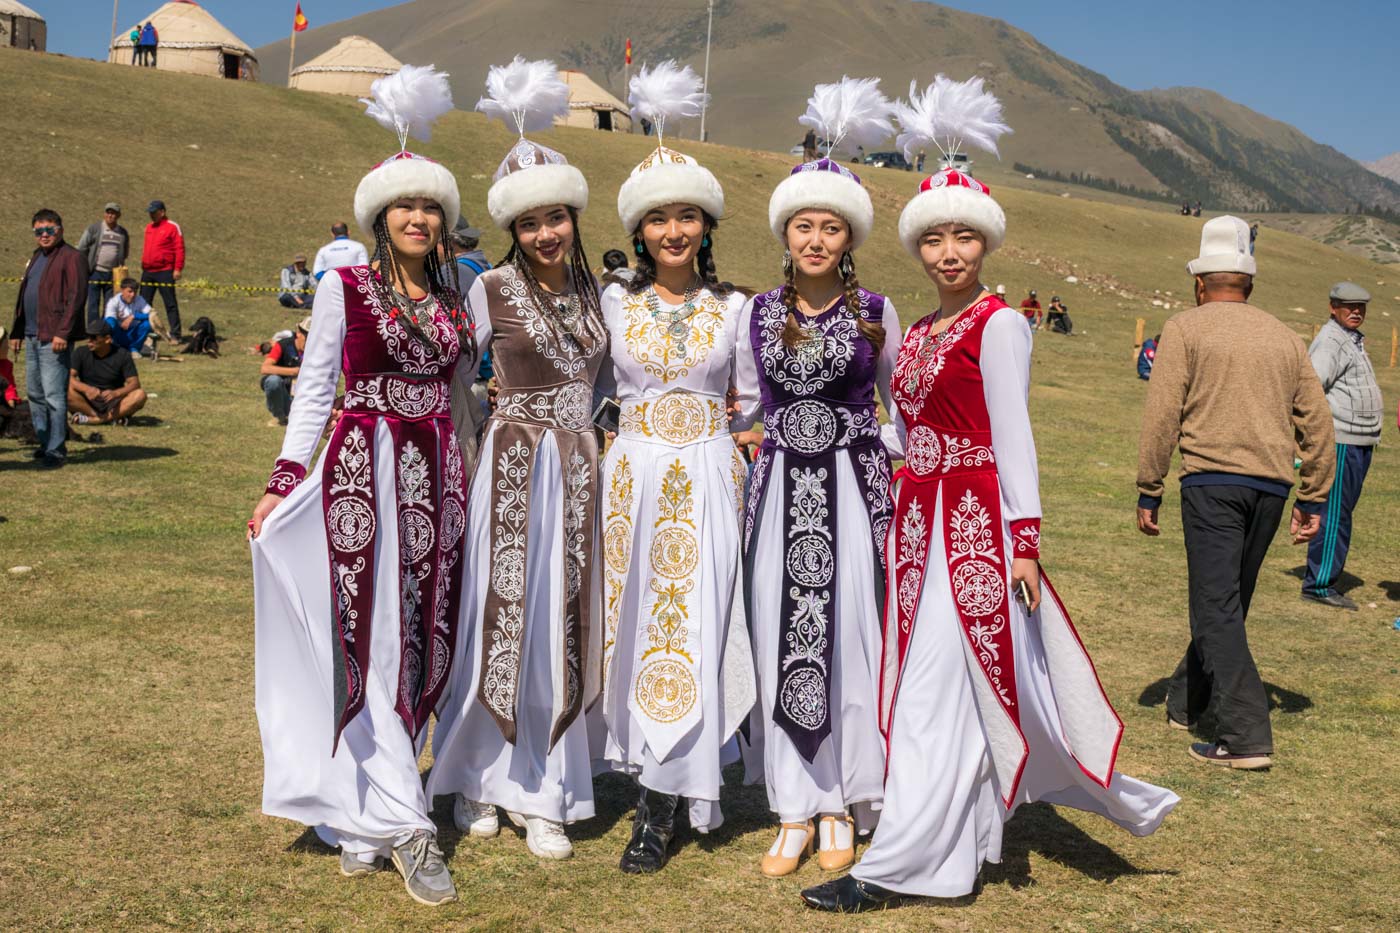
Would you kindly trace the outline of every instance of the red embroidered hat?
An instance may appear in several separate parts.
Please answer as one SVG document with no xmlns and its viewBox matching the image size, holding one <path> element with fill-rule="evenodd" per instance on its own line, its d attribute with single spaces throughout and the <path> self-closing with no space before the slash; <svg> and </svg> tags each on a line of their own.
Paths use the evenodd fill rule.
<svg viewBox="0 0 1400 933">
<path fill-rule="evenodd" d="M 968 175 L 953 169 L 946 169 L 926 179 L 919 185 L 919 192 L 905 207 L 899 220 L 899 236 L 906 249 L 917 258 L 919 238 L 931 228 L 951 222 L 966 223 L 984 236 L 988 254 L 998 248 L 1004 240 L 1006 223 L 1004 211 L 991 195 L 989 186 Z"/>
</svg>

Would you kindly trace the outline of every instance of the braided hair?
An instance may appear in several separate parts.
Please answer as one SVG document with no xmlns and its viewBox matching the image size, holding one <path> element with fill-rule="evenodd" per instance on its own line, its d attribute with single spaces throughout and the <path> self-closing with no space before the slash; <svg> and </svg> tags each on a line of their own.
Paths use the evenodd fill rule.
<svg viewBox="0 0 1400 933">
<path fill-rule="evenodd" d="M 569 261 L 570 282 L 580 301 L 582 332 L 567 331 L 583 346 L 599 346 L 609 339 L 602 314 L 597 284 L 583 249 L 577 211 L 574 207 L 565 205 L 573 226 L 573 244 Z M 547 320 L 554 318 L 547 310 L 553 307 L 553 302 L 537 278 L 519 241 L 514 222 L 510 227 L 512 244 L 503 261 L 503 265 L 510 265 L 523 280 L 532 299 Z"/>
<path fill-rule="evenodd" d="M 475 358 L 478 349 L 473 316 L 463 306 L 462 297 L 456 288 L 455 255 L 450 237 L 441 237 L 445 252 L 445 259 L 440 259 L 436 247 L 424 258 L 425 274 L 429 284 L 429 293 L 447 312 L 451 325 L 458 335 L 461 356 Z M 420 323 L 410 315 L 399 315 L 393 282 L 406 281 L 398 255 L 388 231 L 386 206 L 376 217 L 373 226 L 376 247 L 372 260 L 379 263 L 378 275 L 372 280 L 372 287 L 381 305 L 389 309 L 390 316 L 399 320 L 412 336 L 426 343 L 432 342 Z"/>
<path fill-rule="evenodd" d="M 843 255 L 838 267 L 843 283 L 846 312 L 852 316 L 860 333 L 871 345 L 878 355 L 883 348 L 886 332 L 882 325 L 868 320 L 858 312 L 862 307 L 859 282 L 856 275 L 854 257 L 848 252 Z M 784 262 L 785 279 L 780 298 L 788 311 L 781 337 L 783 344 L 791 351 L 806 338 L 797 316 L 797 291 L 795 285 L 795 263 L 789 259 Z"/>
<path fill-rule="evenodd" d="M 714 233 L 719 223 L 707 212 L 701 210 L 705 233 L 695 259 L 695 266 L 703 287 L 721 300 L 727 299 L 734 289 L 731 283 L 719 280 L 713 256 Z M 644 246 L 640 222 L 632 235 L 634 251 L 638 256 L 634 275 L 626 286 L 628 293 L 635 294 L 643 292 L 654 284 L 657 266 L 654 258 Z"/>
</svg>

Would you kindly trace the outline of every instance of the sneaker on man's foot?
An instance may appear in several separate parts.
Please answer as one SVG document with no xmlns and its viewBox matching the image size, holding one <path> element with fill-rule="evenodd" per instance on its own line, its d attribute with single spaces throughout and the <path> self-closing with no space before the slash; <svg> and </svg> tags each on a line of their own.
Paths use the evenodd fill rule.
<svg viewBox="0 0 1400 933">
<path fill-rule="evenodd" d="M 454 823 L 459 830 L 477 838 L 492 838 L 498 835 L 500 826 L 496 807 L 492 804 L 470 800 L 461 794 L 456 794 L 453 811 Z"/>
<path fill-rule="evenodd" d="M 561 823 L 534 816 L 527 816 L 507 810 L 507 815 L 516 826 L 525 829 L 527 846 L 532 853 L 543 859 L 566 859 L 571 857 L 573 853 L 572 847 Z"/>
<path fill-rule="evenodd" d="M 1188 724 L 1175 719 L 1174 719 L 1169 712 L 1166 716 L 1167 724 L 1172 729 L 1182 731 L 1190 731 L 1192 727 Z"/>
<path fill-rule="evenodd" d="M 428 906 L 436 906 L 457 900 L 457 893 L 433 834 L 425 830 L 418 830 L 407 840 L 392 850 L 392 861 L 404 879 L 406 890 L 413 899 Z"/>
<path fill-rule="evenodd" d="M 43 456 L 41 463 L 42 468 L 49 470 L 60 468 L 64 466 L 66 462 L 66 458 L 62 456 L 49 455 L 47 454 Z"/>
<path fill-rule="evenodd" d="M 357 854 L 341 850 L 339 864 L 341 874 L 347 877 L 359 877 L 379 872 L 384 868 L 383 858 L 375 856 L 372 861 L 364 861 Z"/>
<path fill-rule="evenodd" d="M 1191 757 L 1198 761 L 1218 766 L 1244 770 L 1262 770 L 1271 768 L 1272 762 L 1271 756 L 1266 754 L 1232 754 L 1224 745 L 1209 743 L 1193 743 L 1188 750 Z"/>
<path fill-rule="evenodd" d="M 1354 611 L 1360 610 L 1358 604 L 1347 596 L 1335 591 L 1320 594 L 1304 591 L 1301 595 L 1301 600 L 1317 603 L 1331 607 Z"/>
</svg>

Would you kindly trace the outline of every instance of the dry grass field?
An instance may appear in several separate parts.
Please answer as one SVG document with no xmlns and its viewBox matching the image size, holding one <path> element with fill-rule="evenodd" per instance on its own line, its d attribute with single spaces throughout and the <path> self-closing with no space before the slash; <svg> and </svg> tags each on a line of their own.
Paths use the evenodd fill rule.
<svg viewBox="0 0 1400 933">
<path fill-rule="evenodd" d="M 974 900 L 918 904 L 861 919 L 817 916 L 802 909 L 796 892 L 820 877 L 814 864 L 778 882 L 756 871 L 773 829 L 760 788 L 726 787 L 727 824 L 710 838 L 689 837 L 662 875 L 629 879 L 615 869 L 630 823 L 625 783 L 600 778 L 600 816 L 572 828 L 576 858 L 543 865 L 509 829 L 491 842 L 458 838 L 445 798 L 435 811 L 462 902 L 434 911 L 412 904 L 391 872 L 352 882 L 338 875 L 335 856 L 300 827 L 259 814 L 261 762 L 253 702 L 251 579 L 243 529 L 281 440 L 263 408 L 250 346 L 294 320 L 269 297 L 190 288 L 182 301 L 186 321 L 207 314 L 227 337 L 224 357 L 141 366 L 152 402 L 132 427 L 82 431 L 65 470 L 41 474 L 18 443 L 0 440 L 0 697 L 0 927 L 116 929 L 856 930 L 999 929 L 1385 930 L 1400 927 L 1400 811 L 1395 734 L 1400 702 L 1400 466 L 1390 424 L 1359 508 L 1346 586 L 1362 611 L 1335 613 L 1298 601 L 1301 552 L 1279 536 L 1265 563 L 1250 623 L 1253 648 L 1274 705 L 1278 766 L 1270 773 L 1217 773 L 1187 759 L 1187 737 L 1163 724 L 1163 684 L 1186 644 L 1186 584 L 1175 494 L 1163 506 L 1164 537 L 1147 540 L 1132 526 L 1137 435 L 1144 392 L 1129 358 L 1135 317 L 1156 328 L 1189 285 L 1182 266 L 1197 245 L 1198 223 L 1140 207 L 1025 191 L 990 164 L 986 173 L 1011 218 L 1007 249 L 989 267 L 989 281 L 1064 295 L 1082 335 L 1037 337 L 1031 399 L 1046 510 L 1044 555 L 1127 725 L 1121 769 L 1178 791 L 1183 802 L 1155 836 L 1138 840 L 1098 819 L 1037 804 L 1016 813 L 1007 830 L 1005 857 Z M 188 278 L 209 283 L 270 283 L 292 252 L 315 248 L 330 221 L 347 215 L 354 183 L 392 144 L 347 101 L 0 51 L 0 108 L 26 130 L 0 136 L 9 184 L 0 188 L 0 277 L 17 275 L 31 246 L 27 219 L 39 205 L 61 210 L 73 241 L 106 200 L 122 200 L 133 228 L 146 199 L 162 196 L 190 239 Z M 1400 273 L 1281 232 L 1268 238 L 1255 299 L 1308 337 L 1323 317 L 1329 282 L 1350 277 L 1377 293 L 1369 334 L 1388 405 L 1400 398 L 1400 370 L 1385 368 L 1390 332 L 1400 313 L 1383 281 Z M 785 168 L 780 158 L 720 147 L 692 147 L 725 183 L 732 209 L 716 240 L 723 275 L 764 287 L 776 281 L 778 252 L 766 230 L 766 196 Z M 930 308 L 930 287 L 894 239 L 895 218 L 914 176 L 871 170 L 879 229 L 859 259 L 863 281 L 892 295 L 908 323 Z M 562 130 L 546 137 L 584 167 L 595 193 L 583 230 L 592 255 L 621 242 L 612 197 L 646 142 Z M 508 137 L 473 114 L 451 114 L 426 150 L 456 171 L 472 219 L 484 220 L 484 191 Z M 0 279 L 0 301 L 13 302 L 14 284 Z M 504 240 L 492 232 L 485 246 L 498 257 Z"/>
</svg>

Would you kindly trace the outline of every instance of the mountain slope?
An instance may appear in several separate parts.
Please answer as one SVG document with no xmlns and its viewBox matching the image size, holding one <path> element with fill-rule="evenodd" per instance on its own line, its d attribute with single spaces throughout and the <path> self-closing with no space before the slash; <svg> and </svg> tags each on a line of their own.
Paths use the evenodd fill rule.
<svg viewBox="0 0 1400 933">
<path fill-rule="evenodd" d="M 1400 151 L 1365 164 L 1371 171 L 1393 181 L 1400 182 Z"/>
<path fill-rule="evenodd" d="M 958 78 L 980 73 L 1003 100 L 1015 133 L 1004 140 L 1002 158 L 1042 170 L 1088 175 L 1207 204 L 1214 208 L 1343 211 L 1362 204 L 1400 211 L 1400 184 L 1380 179 L 1350 159 L 1289 127 L 1209 92 L 1187 89 L 1134 93 L 1047 48 L 1032 36 L 1001 21 L 912 0 L 716 0 L 710 80 L 713 103 L 706 120 L 711 141 L 784 152 L 802 137 L 796 121 L 814 84 L 844 74 L 879 75 L 888 94 L 905 95 L 911 78 L 926 81 L 939 70 Z M 633 40 L 637 63 L 675 57 L 703 68 L 706 20 L 704 3 L 611 0 L 595 3 L 561 0 L 417 0 L 310 30 L 299 38 L 299 61 L 308 60 L 348 33 L 368 35 L 404 61 L 436 64 L 450 72 L 460 107 L 470 108 L 480 94 L 487 67 L 514 54 L 553 58 L 563 66 L 583 69 L 618 96 L 624 96 L 623 49 L 627 36 Z M 281 41 L 258 50 L 266 77 L 286 74 L 287 42 Z M 681 132 L 695 136 L 698 120 Z"/>
</svg>

